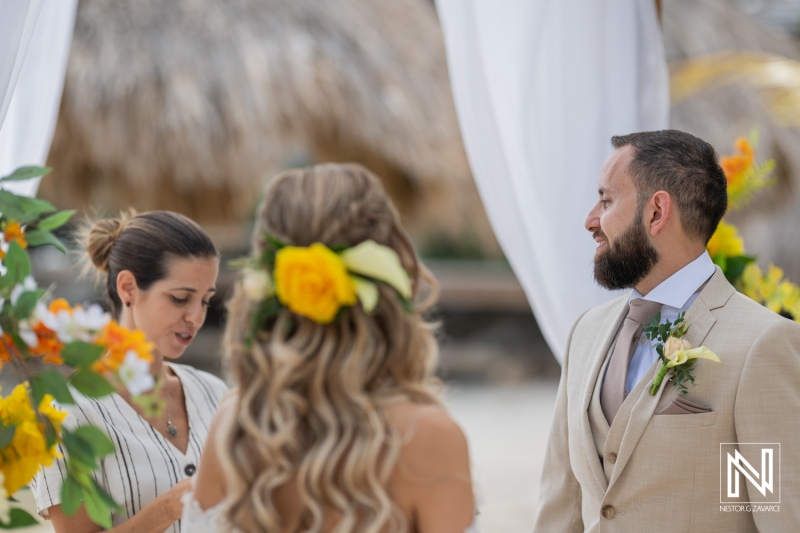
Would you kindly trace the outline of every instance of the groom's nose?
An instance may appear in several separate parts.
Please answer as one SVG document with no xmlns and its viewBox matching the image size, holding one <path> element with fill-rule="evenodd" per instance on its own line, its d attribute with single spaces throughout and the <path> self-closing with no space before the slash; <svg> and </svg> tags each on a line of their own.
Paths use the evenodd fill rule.
<svg viewBox="0 0 800 533">
<path fill-rule="evenodd" d="M 585 221 L 585 227 L 590 233 L 594 233 L 600 226 L 599 207 L 600 205 L 598 201 L 589 213 Z"/>
</svg>

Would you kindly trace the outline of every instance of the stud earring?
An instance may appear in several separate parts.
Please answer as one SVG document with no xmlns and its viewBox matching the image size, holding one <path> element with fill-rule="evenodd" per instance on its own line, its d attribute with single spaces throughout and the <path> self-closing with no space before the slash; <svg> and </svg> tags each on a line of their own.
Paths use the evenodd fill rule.
<svg viewBox="0 0 800 533">
<path fill-rule="evenodd" d="M 126 303 L 125 301 L 125 306 L 128 307 L 132 306 L 131 305 L 131 302 L 127 301 Z"/>
</svg>

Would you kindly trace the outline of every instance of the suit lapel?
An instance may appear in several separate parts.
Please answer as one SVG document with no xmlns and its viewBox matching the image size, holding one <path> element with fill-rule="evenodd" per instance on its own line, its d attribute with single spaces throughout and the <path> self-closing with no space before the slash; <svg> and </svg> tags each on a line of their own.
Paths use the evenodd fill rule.
<svg viewBox="0 0 800 533">
<path fill-rule="evenodd" d="M 709 280 L 706 286 L 686 313 L 685 320 L 690 326 L 685 338 L 693 347 L 701 346 L 716 321 L 711 310 L 723 307 L 735 292 L 733 286 L 729 283 L 720 269 L 716 267 L 715 273 Z"/>
<path fill-rule="evenodd" d="M 582 387 L 583 394 L 581 406 L 581 436 L 586 456 L 597 484 L 597 488 L 604 494 L 607 488 L 607 481 L 600 462 L 594 442 L 589 417 L 589 407 L 595 388 L 598 384 L 600 371 L 618 329 L 627 312 L 628 297 L 620 298 L 618 305 L 612 308 L 607 316 L 588 361 L 588 367 Z"/>
<path fill-rule="evenodd" d="M 671 379 L 664 379 L 655 395 L 651 395 L 649 391 L 660 363 L 657 359 L 623 404 L 612 425 L 610 433 L 614 432 L 616 423 L 625 424 L 624 431 L 614 471 L 608 485 L 609 489 L 622 473 L 644 431 L 650 422 L 664 390 Z M 700 347 L 716 321 L 710 310 L 722 307 L 736 291 L 726 279 L 718 266 L 715 272 L 686 313 L 685 318 L 690 327 L 685 337 L 693 347 Z"/>
<path fill-rule="evenodd" d="M 657 359 L 626 399 L 615 418 L 609 435 L 616 430 L 624 430 L 614 470 L 608 484 L 609 489 L 619 477 L 630 458 L 636 446 L 653 415 L 665 388 L 671 380 L 665 378 L 654 395 L 649 394 L 659 363 Z M 623 428 L 616 426 L 618 422 Z"/>
</svg>

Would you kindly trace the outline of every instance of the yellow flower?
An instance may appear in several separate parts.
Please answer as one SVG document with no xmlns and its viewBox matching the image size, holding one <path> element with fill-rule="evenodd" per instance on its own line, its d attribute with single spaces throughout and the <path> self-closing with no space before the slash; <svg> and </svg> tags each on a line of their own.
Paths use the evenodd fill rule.
<svg viewBox="0 0 800 533">
<path fill-rule="evenodd" d="M 7 494 L 12 494 L 29 483 L 41 466 L 50 466 L 55 458 L 61 457 L 55 444 L 48 448 L 44 427 L 30 403 L 26 382 L 17 386 L 7 398 L 0 398 L 0 419 L 5 426 L 15 426 L 15 432 L 10 444 L 0 451 L 0 471 L 3 475 L 3 484 Z M 51 405 L 53 398 L 46 394 L 39 406 L 39 413 L 47 419 L 56 431 L 56 439 L 60 437 L 62 424 L 66 416 L 65 412 L 60 412 Z"/>
<path fill-rule="evenodd" d="M 670 368 L 684 364 L 691 360 L 700 358 L 714 361 L 719 363 L 721 362 L 717 355 L 704 346 L 700 346 L 700 347 L 687 350 L 678 350 L 672 353 L 666 366 L 666 368 Z"/>
<path fill-rule="evenodd" d="M 745 252 L 743 240 L 734 226 L 726 223 L 722 220 L 719 224 L 715 232 L 712 236 L 707 245 L 707 249 L 710 256 L 714 258 L 719 255 L 723 255 L 727 257 L 733 257 L 743 255 Z"/>
<path fill-rule="evenodd" d="M 338 255 L 320 243 L 315 243 L 306 248 L 288 246 L 279 250 L 276 256 L 274 276 L 276 294 L 279 300 L 292 311 L 322 324 L 330 323 L 335 317 L 341 307 L 354 305 L 357 301 L 355 285 L 348 273 L 344 262 Z"/>
</svg>

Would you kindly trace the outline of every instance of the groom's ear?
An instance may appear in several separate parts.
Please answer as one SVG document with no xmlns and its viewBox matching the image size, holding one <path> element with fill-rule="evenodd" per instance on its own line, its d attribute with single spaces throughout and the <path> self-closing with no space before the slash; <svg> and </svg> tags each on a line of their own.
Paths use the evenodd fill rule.
<svg viewBox="0 0 800 533">
<path fill-rule="evenodd" d="M 674 205 L 671 197 L 667 191 L 658 191 L 653 195 L 644 208 L 645 221 L 648 233 L 651 237 L 655 237 L 667 227 L 675 216 L 674 209 Z"/>
</svg>

